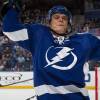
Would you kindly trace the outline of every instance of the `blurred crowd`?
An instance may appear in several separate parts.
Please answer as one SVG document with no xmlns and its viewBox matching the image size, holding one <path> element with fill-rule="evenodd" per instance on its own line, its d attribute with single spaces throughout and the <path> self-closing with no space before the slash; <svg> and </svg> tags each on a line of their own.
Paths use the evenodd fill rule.
<svg viewBox="0 0 100 100">
<path fill-rule="evenodd" d="M 27 51 L 19 46 L 18 45 L 18 44 L 11 41 L 6 37 L 5 36 L 1 36 L 0 39 L 0 71 L 32 71 L 32 67 L 33 69 L 32 64 L 32 60 L 31 53 L 28 51 Z"/>
</svg>

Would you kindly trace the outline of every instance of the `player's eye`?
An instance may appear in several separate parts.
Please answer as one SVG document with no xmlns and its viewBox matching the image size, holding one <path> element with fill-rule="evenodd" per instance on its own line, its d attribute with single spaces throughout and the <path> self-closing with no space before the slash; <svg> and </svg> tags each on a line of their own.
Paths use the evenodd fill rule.
<svg viewBox="0 0 100 100">
<path fill-rule="evenodd" d="M 61 18 L 59 17 L 61 16 L 56 15 L 52 18 L 57 19 Z"/>
<path fill-rule="evenodd" d="M 62 18 L 63 20 L 67 20 L 68 18 L 66 16 L 62 16 Z"/>
<path fill-rule="evenodd" d="M 66 20 L 68 19 L 67 16 L 63 16 L 55 15 L 52 17 L 57 20 L 59 19 Z"/>
</svg>

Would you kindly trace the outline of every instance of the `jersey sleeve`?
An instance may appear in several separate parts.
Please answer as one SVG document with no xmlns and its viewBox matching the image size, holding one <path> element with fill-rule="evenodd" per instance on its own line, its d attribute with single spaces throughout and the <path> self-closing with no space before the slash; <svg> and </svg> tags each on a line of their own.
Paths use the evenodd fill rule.
<svg viewBox="0 0 100 100">
<path fill-rule="evenodd" d="M 19 20 L 19 14 L 15 9 L 11 8 L 7 13 L 4 18 L 3 21 L 3 31 L 4 35 L 6 35 L 9 39 L 13 41 L 18 42 L 19 45 L 28 50 L 31 51 L 32 47 L 29 46 L 31 46 L 31 42 L 30 42 L 32 38 L 33 33 L 31 32 L 27 32 L 31 30 L 30 27 L 31 29 L 30 25 L 26 25 L 22 24 Z M 33 44 L 32 46 L 34 46 Z"/>
<path fill-rule="evenodd" d="M 91 60 L 100 61 L 100 38 L 96 36 L 91 35 L 89 38 L 90 45 L 91 49 L 91 54 L 90 52 L 89 60 Z"/>
</svg>

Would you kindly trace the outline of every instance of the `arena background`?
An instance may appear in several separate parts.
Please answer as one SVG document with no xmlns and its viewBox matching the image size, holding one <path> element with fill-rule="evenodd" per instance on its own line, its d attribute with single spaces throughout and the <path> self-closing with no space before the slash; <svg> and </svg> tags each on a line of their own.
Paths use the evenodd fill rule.
<svg viewBox="0 0 100 100">
<path fill-rule="evenodd" d="M 18 46 L 18 44 L 11 41 L 6 37 L 4 36 L 2 36 L 2 20 L 0 20 L 0 99 L 5 100 L 14 100 L 12 99 L 19 100 L 24 100 L 33 95 L 34 95 L 34 89 L 32 81 L 33 75 L 34 73 L 31 71 L 33 70 L 31 53 L 22 48 Z M 35 23 L 48 24 L 48 22 L 46 18 L 47 14 L 47 12 L 53 5 L 57 5 L 61 4 L 65 6 L 69 9 L 71 10 L 73 17 L 73 32 L 86 32 L 88 31 L 100 38 L 100 0 L 22 0 L 23 4 L 21 16 L 21 19 L 22 23 L 26 24 L 31 23 Z M 100 62 L 94 62 L 92 61 L 87 63 L 89 63 L 89 72 L 86 72 L 86 81 L 87 87 L 85 87 L 89 89 L 89 93 L 91 97 L 91 100 L 96 100 L 95 97 L 95 90 L 96 78 L 98 78 L 98 84 L 100 84 Z M 98 66 L 98 77 L 95 77 L 96 73 L 95 72 L 95 66 Z M 98 86 L 98 91 L 100 91 L 100 86 Z M 99 94 L 99 98 L 98 100 L 100 99 L 100 92 Z M 16 95 L 17 93 L 18 95 L 17 97 Z M 12 84 L 15 83 L 17 84 Z"/>
</svg>

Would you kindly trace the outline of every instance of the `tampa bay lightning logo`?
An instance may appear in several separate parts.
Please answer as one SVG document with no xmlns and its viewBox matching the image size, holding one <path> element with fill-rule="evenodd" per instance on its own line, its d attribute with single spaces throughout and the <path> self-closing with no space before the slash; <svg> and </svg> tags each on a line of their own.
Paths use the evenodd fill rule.
<svg viewBox="0 0 100 100">
<path fill-rule="evenodd" d="M 52 46 L 48 48 L 46 52 L 45 57 L 47 64 L 47 65 L 43 67 L 50 67 L 61 70 L 68 70 L 74 67 L 77 62 L 77 56 L 71 51 L 74 50 L 68 47 L 56 47 Z M 63 59 L 69 56 L 70 55 L 71 55 L 73 59 L 72 60 L 69 65 L 65 66 L 61 66 L 58 64 L 56 64 L 62 61 L 63 63 Z M 58 51 L 57 51 L 55 56 L 50 59 L 48 56 L 51 50 L 52 51 L 53 50 L 60 50 Z"/>
</svg>

